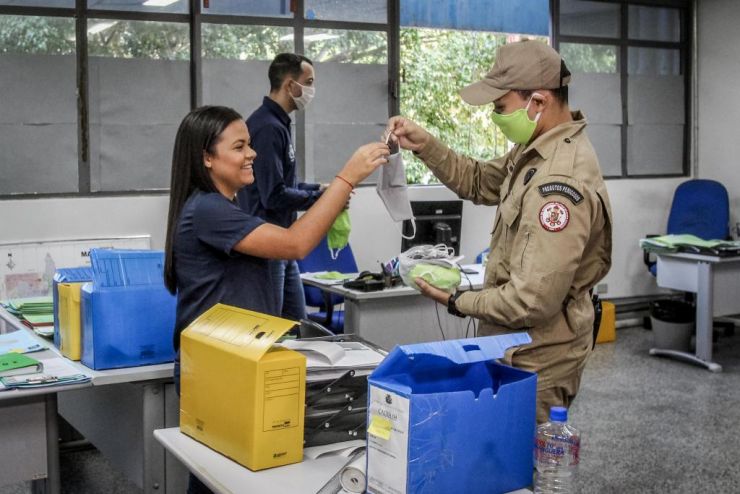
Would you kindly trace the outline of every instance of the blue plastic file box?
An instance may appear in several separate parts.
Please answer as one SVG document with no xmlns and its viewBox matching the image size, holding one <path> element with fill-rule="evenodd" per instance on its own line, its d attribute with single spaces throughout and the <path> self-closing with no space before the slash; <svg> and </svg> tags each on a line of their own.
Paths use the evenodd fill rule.
<svg viewBox="0 0 740 494">
<path fill-rule="evenodd" d="M 92 268 L 88 267 L 78 267 L 74 268 L 63 268 L 57 269 L 53 277 L 52 291 L 53 299 L 54 333 L 53 341 L 56 347 L 60 348 L 61 343 L 59 327 L 59 306 L 58 283 L 67 283 L 88 282 L 92 280 Z"/>
<path fill-rule="evenodd" d="M 145 365 L 169 362 L 174 359 L 173 336 L 175 321 L 176 297 L 169 293 L 164 286 L 163 275 L 164 255 L 162 251 L 144 251 L 113 249 L 92 249 L 91 256 L 93 271 L 93 282 L 82 286 L 82 364 L 97 370 Z"/>
<path fill-rule="evenodd" d="M 532 342 L 526 332 L 507 335 L 397 346 L 369 377 L 368 415 L 367 492 L 376 494 L 425 493 L 504 493 L 529 486 L 532 482 L 536 395 L 536 374 L 503 365 L 494 360 L 503 357 L 507 348 Z"/>
</svg>

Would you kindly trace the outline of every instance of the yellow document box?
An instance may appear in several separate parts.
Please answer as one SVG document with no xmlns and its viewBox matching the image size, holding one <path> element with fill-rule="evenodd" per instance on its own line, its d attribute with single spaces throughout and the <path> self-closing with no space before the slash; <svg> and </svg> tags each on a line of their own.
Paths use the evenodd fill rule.
<svg viewBox="0 0 740 494">
<path fill-rule="evenodd" d="M 616 318 L 615 305 L 610 302 L 602 301 L 602 317 L 597 338 L 596 343 L 612 342 L 616 340 Z"/>
<path fill-rule="evenodd" d="M 81 355 L 81 324 L 80 317 L 81 287 L 84 283 L 58 283 L 57 287 L 59 299 L 58 310 L 60 342 L 60 350 L 63 355 L 72 360 L 80 361 Z"/>
<path fill-rule="evenodd" d="M 303 448 L 306 360 L 304 355 L 272 344 L 294 326 L 294 322 L 263 314 L 221 304 L 217 304 L 197 318 L 181 335 L 181 379 L 180 424 L 181 431 L 215 450 L 252 470 L 259 470 L 303 461 Z"/>
</svg>

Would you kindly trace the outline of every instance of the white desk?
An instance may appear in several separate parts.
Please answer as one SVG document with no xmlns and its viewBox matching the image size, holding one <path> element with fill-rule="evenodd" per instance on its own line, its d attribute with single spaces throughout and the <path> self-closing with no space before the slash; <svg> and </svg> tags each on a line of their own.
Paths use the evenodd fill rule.
<svg viewBox="0 0 740 494">
<path fill-rule="evenodd" d="M 19 389 L 0 391 L 0 438 L 2 438 L 2 451 L 0 455 L 0 486 L 32 479 L 34 491 L 42 491 L 48 494 L 58 494 L 60 490 L 59 456 L 57 406 L 58 395 L 93 386 L 91 382 L 78 384 L 19 390 Z M 50 346 L 47 341 L 31 332 L 0 306 L 0 332 L 5 333 L 20 330 L 29 332 L 41 345 Z M 44 359 L 59 356 L 54 350 L 48 349 L 32 354 L 35 359 Z"/>
<path fill-rule="evenodd" d="M 446 308 L 423 296 L 413 288 L 401 286 L 374 292 L 364 292 L 345 288 L 340 284 L 333 284 L 313 278 L 308 274 L 302 274 L 303 283 L 344 297 L 344 316 L 345 333 L 352 333 L 389 351 L 397 344 L 402 344 L 464 338 L 472 335 L 472 323 L 468 332 L 469 318 L 459 318 L 448 314 Z M 477 274 L 462 275 L 461 290 L 483 288 L 484 270 L 481 265 L 467 265 L 463 267 L 475 270 Z"/>
<path fill-rule="evenodd" d="M 305 458 L 301 463 L 255 472 L 251 471 L 180 432 L 179 427 L 154 431 L 155 438 L 171 453 L 184 463 L 188 469 L 217 494 L 257 493 L 284 494 L 314 494 L 320 491 L 349 460 L 343 456 L 325 456 L 314 459 Z M 523 488 L 511 494 L 526 494 L 532 492 Z"/>
<path fill-rule="evenodd" d="M 713 372 L 721 372 L 721 366 L 712 361 L 712 349 L 713 317 L 740 312 L 740 256 L 723 258 L 705 255 L 681 253 L 657 253 L 657 284 L 661 287 L 696 293 L 696 350 L 694 354 L 672 350 L 654 348 L 650 349 L 650 354 L 671 357 L 701 365 Z"/>
<path fill-rule="evenodd" d="M 31 479 L 46 477 L 46 493 L 59 493 L 58 423 L 57 412 L 104 454 L 112 464 L 146 493 L 183 493 L 187 484 L 187 471 L 153 439 L 153 430 L 177 425 L 179 421 L 179 401 L 174 391 L 172 363 L 98 371 L 90 369 L 79 362 L 71 362 L 81 373 L 91 376 L 91 381 L 81 385 L 53 387 L 19 391 L 15 390 L 0 392 L 0 437 L 17 439 L 17 448 L 27 455 L 11 455 L 0 453 L 0 463 L 11 465 L 18 460 L 19 468 L 0 468 L 0 485 Z M 0 329 L 31 331 L 0 306 Z M 48 349 L 33 355 L 38 358 L 61 355 L 52 343 L 31 333 Z M 39 436 L 45 434 L 46 440 L 41 444 Z M 9 423 L 7 434 L 4 425 Z"/>
</svg>

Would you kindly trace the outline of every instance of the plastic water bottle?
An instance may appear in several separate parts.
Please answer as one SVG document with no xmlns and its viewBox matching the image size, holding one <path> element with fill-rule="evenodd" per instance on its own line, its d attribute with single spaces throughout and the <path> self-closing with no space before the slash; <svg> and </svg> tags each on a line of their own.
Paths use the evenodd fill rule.
<svg viewBox="0 0 740 494">
<path fill-rule="evenodd" d="M 536 471 L 534 494 L 573 493 L 573 483 L 579 462 L 580 434 L 578 430 L 567 424 L 567 409 L 563 407 L 552 407 L 550 413 L 550 421 L 537 427 L 534 455 L 534 460 Z"/>
</svg>

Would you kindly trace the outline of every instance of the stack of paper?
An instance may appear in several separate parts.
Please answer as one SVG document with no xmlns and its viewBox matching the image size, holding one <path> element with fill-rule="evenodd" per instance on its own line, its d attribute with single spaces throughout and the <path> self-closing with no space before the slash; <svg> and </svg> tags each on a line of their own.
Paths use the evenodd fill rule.
<svg viewBox="0 0 740 494">
<path fill-rule="evenodd" d="M 32 329 L 38 334 L 42 336 L 53 336 L 53 304 L 52 297 L 34 297 L 30 298 L 16 299 L 4 302 L 2 303 L 10 313 L 14 315 L 25 325 Z"/>
<path fill-rule="evenodd" d="M 386 357 L 381 353 L 362 343 L 349 341 L 334 342 L 308 339 L 309 340 L 286 340 L 282 342 L 282 346 L 304 354 L 307 360 L 307 372 L 310 377 L 328 379 L 335 375 L 339 375 L 348 370 L 355 370 L 359 375 L 368 374 Z"/>
</svg>

